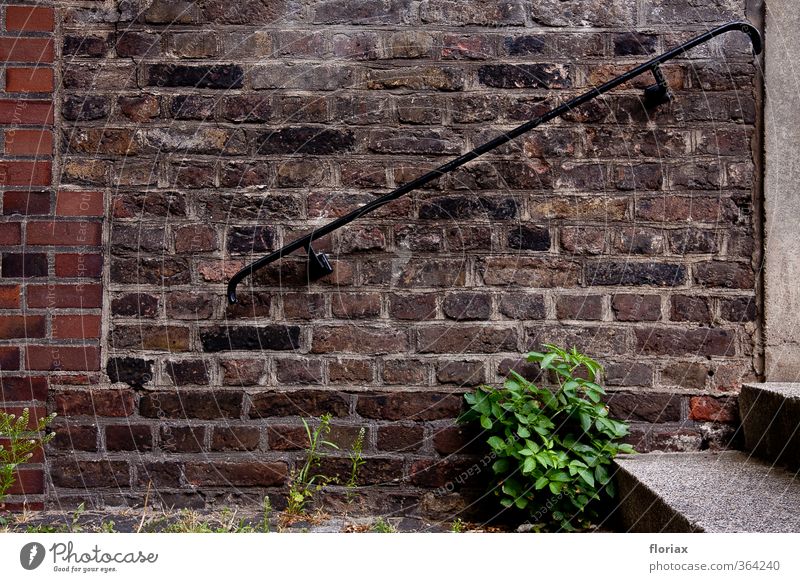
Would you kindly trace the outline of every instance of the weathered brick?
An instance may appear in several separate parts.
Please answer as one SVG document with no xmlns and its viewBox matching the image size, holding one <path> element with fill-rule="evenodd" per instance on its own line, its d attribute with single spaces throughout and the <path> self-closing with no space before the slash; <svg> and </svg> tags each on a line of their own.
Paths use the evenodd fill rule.
<svg viewBox="0 0 800 582">
<path fill-rule="evenodd" d="M 243 396 L 241 392 L 217 390 L 215 391 L 169 391 L 149 392 L 141 396 L 139 407 L 140 414 L 144 417 L 151 418 L 201 419 L 206 420 L 229 418 L 238 418 L 242 415 Z"/>
<path fill-rule="evenodd" d="M 620 294 L 615 294 L 612 298 L 611 306 L 616 319 L 620 321 L 658 321 L 661 317 L 661 298 L 656 295 Z"/>
<path fill-rule="evenodd" d="M 418 385 L 426 383 L 427 375 L 427 366 L 421 361 L 403 359 L 401 360 L 385 360 L 382 369 L 382 378 L 384 383 L 392 385 Z"/>
<path fill-rule="evenodd" d="M 129 465 L 127 461 L 112 460 L 77 460 L 70 458 L 59 458 L 52 461 L 49 472 L 53 484 L 58 487 L 81 489 L 101 487 L 112 487 L 127 489 L 130 483 Z"/>
<path fill-rule="evenodd" d="M 417 333 L 418 351 L 422 353 L 495 353 L 503 351 L 516 351 L 518 339 L 516 329 L 508 327 L 494 327 L 465 324 L 457 327 L 441 325 L 428 326 L 420 329 Z"/>
<path fill-rule="evenodd" d="M 719 300 L 720 314 L 723 319 L 732 322 L 742 323 L 745 322 L 756 321 L 757 315 L 757 308 L 755 298 L 751 297 L 737 297 L 735 298 L 722 298 Z"/>
<path fill-rule="evenodd" d="M 533 294 L 509 293 L 503 293 L 500 298 L 499 310 L 504 315 L 512 319 L 544 319 L 546 313 L 543 295 Z"/>
<path fill-rule="evenodd" d="M 186 479 L 191 484 L 197 486 L 250 486 L 259 487 L 282 486 L 288 477 L 288 470 L 285 462 L 249 461 L 227 462 L 199 462 L 186 463 L 185 468 Z"/>
<path fill-rule="evenodd" d="M 670 319 L 673 321 L 691 321 L 708 324 L 711 323 L 712 317 L 711 308 L 709 304 L 708 298 L 702 297 L 682 295 L 676 295 L 671 298 L 671 304 Z"/>
<path fill-rule="evenodd" d="M 690 419 L 703 422 L 735 423 L 738 419 L 738 407 L 737 400 L 731 397 L 721 398 L 716 398 L 708 396 L 698 396 L 690 398 L 690 410 L 689 415 Z"/>
<path fill-rule="evenodd" d="M 568 66 L 557 64 L 530 64 L 510 65 L 502 64 L 500 65 L 484 65 L 478 69 L 478 78 L 480 83 L 488 87 L 509 89 L 520 88 L 555 89 L 571 87 L 571 73 Z"/>
<path fill-rule="evenodd" d="M 593 320 L 598 320 L 602 319 L 602 296 L 596 295 L 562 295 L 556 298 L 556 314 L 558 319 Z"/>
<path fill-rule="evenodd" d="M 275 367 L 277 380 L 281 384 L 301 384 L 305 385 L 322 383 L 322 367 L 321 362 L 317 359 L 287 359 L 281 358 L 275 360 Z"/>
<path fill-rule="evenodd" d="M 205 427 L 191 426 L 161 426 L 159 433 L 159 445 L 162 451 L 185 453 L 192 453 L 201 452 L 204 448 L 203 444 L 205 439 Z"/>
<path fill-rule="evenodd" d="M 710 261 L 694 264 L 693 267 L 693 278 L 696 284 L 708 287 L 718 287 L 736 289 L 750 289 L 754 288 L 755 282 L 753 270 L 749 264 L 719 261 Z"/>
<path fill-rule="evenodd" d="M 486 379 L 483 361 L 442 361 L 437 364 L 436 373 L 436 378 L 439 383 L 446 384 L 455 384 L 463 386 L 472 386 L 483 383 Z"/>
<path fill-rule="evenodd" d="M 607 402 L 610 410 L 609 415 L 615 418 L 631 421 L 641 421 L 659 423 L 677 421 L 681 420 L 681 399 L 679 395 L 660 393 L 644 393 L 614 392 L 608 397 Z"/>
<path fill-rule="evenodd" d="M 377 446 L 379 450 L 395 452 L 410 452 L 418 450 L 423 445 L 423 429 L 421 425 L 391 424 L 378 427 Z"/>
<path fill-rule="evenodd" d="M 636 340 L 636 348 L 640 353 L 656 355 L 674 355 L 731 356 L 736 354 L 735 335 L 733 331 L 724 329 L 692 328 L 687 329 L 681 328 L 640 328 L 635 330 Z"/>
<path fill-rule="evenodd" d="M 116 349 L 138 349 L 174 352 L 189 351 L 190 333 L 188 327 L 169 325 L 139 324 L 141 325 L 115 325 L 111 332 L 110 344 Z"/>
<path fill-rule="evenodd" d="M 705 363 L 691 362 L 670 362 L 661 369 L 660 374 L 660 384 L 667 386 L 678 386 L 689 389 L 704 389 L 707 380 L 713 373 Z"/>
<path fill-rule="evenodd" d="M 431 392 L 401 392 L 397 393 L 387 393 L 359 394 L 356 409 L 359 415 L 369 418 L 397 421 L 402 420 L 433 420 L 457 417 L 461 408 L 461 399 L 459 395 Z"/>
<path fill-rule="evenodd" d="M 125 389 L 99 389 L 97 390 L 65 390 L 57 391 L 54 395 L 54 409 L 59 414 L 67 417 L 84 415 L 93 416 L 106 416 L 115 417 L 130 416 L 135 409 L 133 391 Z"/>
<path fill-rule="evenodd" d="M 153 374 L 152 370 L 153 360 L 147 360 L 139 358 L 125 357 L 113 357 L 108 360 L 106 372 L 111 382 L 123 382 L 135 387 L 141 387 L 145 384 L 153 380 Z"/>
<path fill-rule="evenodd" d="M 153 446 L 152 430 L 150 426 L 146 425 L 134 425 L 127 424 L 123 425 L 110 425 L 106 427 L 105 434 L 106 450 L 111 451 L 138 451 L 140 452 L 152 450 Z"/>
<path fill-rule="evenodd" d="M 379 294 L 375 293 L 338 293 L 331 298 L 331 305 L 333 316 L 346 319 L 355 319 L 374 318 L 380 315 L 381 307 L 381 299 Z"/>
<path fill-rule="evenodd" d="M 257 152 L 264 154 L 328 154 L 352 150 L 356 142 L 353 133 L 348 130 L 322 129 L 314 127 L 289 127 L 268 132 L 263 132 L 257 136 L 256 141 Z"/>
<path fill-rule="evenodd" d="M 204 352 L 215 352 L 231 350 L 285 350 L 298 349 L 300 342 L 300 328 L 296 326 L 230 326 L 203 328 L 200 331 L 200 339 Z"/>
<path fill-rule="evenodd" d="M 322 390 L 300 390 L 285 392 L 274 391 L 252 394 L 252 404 L 249 414 L 251 418 L 264 418 L 280 416 L 320 416 L 327 413 L 340 417 L 349 415 L 350 405 L 350 398 L 344 393 L 321 389 Z"/>
<path fill-rule="evenodd" d="M 165 369 L 167 376 L 171 379 L 174 384 L 179 386 L 196 384 L 199 385 L 205 385 L 209 383 L 209 364 L 202 360 L 185 360 L 181 361 L 167 361 L 165 364 Z"/>
<path fill-rule="evenodd" d="M 679 264 L 660 263 L 608 262 L 602 263 L 591 263 L 586 265 L 586 282 L 591 285 L 660 286 L 680 286 L 686 283 L 686 266 Z"/>
<path fill-rule="evenodd" d="M 264 373 L 264 361 L 260 359 L 225 359 L 220 362 L 220 366 L 222 371 L 222 384 L 230 386 L 240 386 L 255 385 L 259 384 L 261 378 Z"/>
<path fill-rule="evenodd" d="M 234 89 L 241 88 L 243 83 L 243 71 L 241 66 L 235 65 L 188 65 L 166 64 L 154 64 L 146 66 L 146 84 L 151 86 L 166 87 L 185 87 L 223 89 Z"/>
<path fill-rule="evenodd" d="M 330 383 L 345 384 L 368 384 L 373 381 L 374 373 L 374 366 L 370 361 L 358 359 L 346 359 L 338 358 L 328 362 L 328 379 Z"/>
<path fill-rule="evenodd" d="M 408 346 L 408 338 L 405 330 L 392 328 L 374 327 L 369 327 L 361 325 L 321 325 L 313 328 L 313 337 L 311 351 L 315 353 L 348 352 L 377 354 L 382 353 L 391 353 L 406 350 Z"/>
<path fill-rule="evenodd" d="M 492 299 L 490 295 L 483 293 L 459 292 L 446 294 L 443 303 L 443 311 L 448 318 L 459 320 L 484 320 L 489 319 L 491 312 Z"/>
<path fill-rule="evenodd" d="M 579 263 L 560 259 L 546 258 L 510 257 L 498 257 L 484 259 L 480 265 L 484 283 L 488 285 L 514 285 L 539 288 L 560 287 L 573 287 L 579 284 L 581 275 Z"/>
<path fill-rule="evenodd" d="M 211 449 L 215 451 L 251 451 L 258 448 L 260 440 L 260 431 L 257 427 L 241 426 L 227 426 L 225 427 L 215 427 L 212 432 Z"/>
</svg>

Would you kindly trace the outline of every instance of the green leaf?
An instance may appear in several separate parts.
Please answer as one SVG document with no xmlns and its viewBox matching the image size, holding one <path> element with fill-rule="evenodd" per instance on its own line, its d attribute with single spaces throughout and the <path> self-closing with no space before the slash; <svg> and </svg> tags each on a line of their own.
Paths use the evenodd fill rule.
<svg viewBox="0 0 800 582">
<path fill-rule="evenodd" d="M 499 459 L 494 462 L 492 466 L 493 470 L 496 474 L 500 474 L 504 473 L 508 471 L 510 466 L 510 463 L 508 459 Z"/>
<path fill-rule="evenodd" d="M 551 365 L 552 361 L 559 355 L 555 353 L 547 353 L 542 359 L 539 367 L 543 370 L 547 370 Z"/>
<path fill-rule="evenodd" d="M 577 472 L 585 482 L 589 484 L 590 487 L 594 487 L 595 483 L 594 475 L 587 469 L 581 469 Z"/>
<path fill-rule="evenodd" d="M 597 481 L 602 485 L 606 485 L 610 478 L 607 471 L 603 465 L 597 465 L 595 468 L 594 473 Z"/>
<path fill-rule="evenodd" d="M 529 438 L 531 435 L 530 431 L 525 427 L 522 426 L 518 427 L 517 432 L 518 436 L 522 438 Z"/>
<path fill-rule="evenodd" d="M 489 417 L 485 415 L 481 415 L 480 420 L 480 424 L 484 429 L 489 430 L 491 429 L 493 425 L 492 421 Z"/>
<path fill-rule="evenodd" d="M 536 490 L 540 490 L 542 489 L 550 483 L 549 479 L 545 476 L 540 476 L 536 481 L 534 486 Z"/>
<path fill-rule="evenodd" d="M 528 506 L 529 502 L 525 497 L 520 497 L 516 499 L 515 503 L 516 507 L 520 509 L 524 509 Z"/>
<path fill-rule="evenodd" d="M 581 411 L 579 414 L 579 418 L 582 430 L 588 433 L 591 428 L 592 422 L 591 417 L 585 412 Z"/>
<path fill-rule="evenodd" d="M 522 470 L 523 474 L 527 474 L 533 471 L 536 467 L 536 460 L 532 457 L 527 457 L 523 463 Z"/>
<path fill-rule="evenodd" d="M 493 449 L 497 451 L 504 449 L 506 445 L 505 441 L 501 438 L 497 436 L 492 436 L 487 440 L 487 444 Z"/>
</svg>

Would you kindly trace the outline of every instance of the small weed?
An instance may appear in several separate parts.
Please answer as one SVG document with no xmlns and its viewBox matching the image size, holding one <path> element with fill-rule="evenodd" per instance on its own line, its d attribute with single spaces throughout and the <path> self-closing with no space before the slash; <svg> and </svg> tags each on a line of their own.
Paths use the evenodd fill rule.
<svg viewBox="0 0 800 582">
<path fill-rule="evenodd" d="M 461 518 L 456 518 L 451 525 L 451 533 L 463 533 L 466 529 L 466 525 Z"/>
<path fill-rule="evenodd" d="M 378 518 L 372 526 L 371 531 L 374 533 L 397 533 L 397 529 L 389 523 L 389 522 L 382 518 Z"/>
<path fill-rule="evenodd" d="M 0 411 L 0 437 L 8 440 L 8 446 L 0 445 L 0 504 L 6 496 L 7 492 L 14 484 L 16 468 L 31 458 L 38 447 L 43 446 L 55 436 L 53 432 L 39 437 L 36 433 L 43 433 L 56 415 L 52 414 L 37 420 L 35 428 L 31 431 L 28 427 L 30 420 L 30 412 L 28 408 L 24 408 L 20 417 Z"/>
<path fill-rule="evenodd" d="M 320 466 L 321 456 L 318 449 L 322 446 L 327 446 L 338 450 L 337 444 L 327 441 L 324 437 L 330 433 L 331 414 L 325 414 L 320 419 L 319 425 L 312 431 L 308 423 L 302 419 L 309 442 L 306 452 L 306 457 L 302 468 L 298 471 L 292 473 L 288 501 L 287 512 L 291 514 L 304 514 L 307 502 L 313 497 L 314 493 L 333 480 L 314 472 Z"/>
<path fill-rule="evenodd" d="M 108 521 L 104 521 L 100 523 L 99 529 L 100 533 L 116 533 L 115 523 L 112 519 Z"/>
<path fill-rule="evenodd" d="M 351 472 L 348 480 L 346 486 L 348 489 L 348 496 L 349 498 L 357 485 L 360 468 L 365 464 L 362 454 L 363 452 L 366 429 L 362 426 L 351 448 L 349 455 L 351 463 Z"/>
<path fill-rule="evenodd" d="M 263 514 L 261 528 L 262 533 L 269 533 L 270 531 L 271 502 L 269 497 L 265 496 L 262 504 L 263 510 Z"/>
</svg>

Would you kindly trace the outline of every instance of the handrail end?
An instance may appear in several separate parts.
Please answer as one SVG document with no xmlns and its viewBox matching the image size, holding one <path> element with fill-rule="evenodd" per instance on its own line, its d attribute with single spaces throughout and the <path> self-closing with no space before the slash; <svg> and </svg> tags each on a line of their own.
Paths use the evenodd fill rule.
<svg viewBox="0 0 800 582">
<path fill-rule="evenodd" d="M 763 41 L 760 33 L 749 21 L 741 21 L 737 23 L 740 27 L 742 32 L 746 33 L 750 38 L 754 55 L 759 55 L 763 49 Z"/>
</svg>

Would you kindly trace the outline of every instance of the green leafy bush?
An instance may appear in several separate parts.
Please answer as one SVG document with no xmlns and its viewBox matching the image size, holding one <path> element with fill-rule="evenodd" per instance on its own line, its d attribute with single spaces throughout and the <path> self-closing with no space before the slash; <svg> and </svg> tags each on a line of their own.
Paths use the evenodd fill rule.
<svg viewBox="0 0 800 582">
<path fill-rule="evenodd" d="M 31 458 L 36 449 L 50 441 L 55 435 L 51 433 L 41 436 L 36 434 L 28 428 L 30 420 L 30 410 L 26 407 L 19 417 L 0 411 L 0 438 L 9 440 L 7 445 L 0 444 L 0 504 L 6 496 L 7 491 L 11 488 L 15 480 L 14 474 L 17 467 Z M 54 413 L 46 417 L 38 419 L 34 431 L 43 432 L 56 416 Z"/>
<path fill-rule="evenodd" d="M 468 409 L 460 419 L 465 422 L 478 422 L 483 429 L 495 460 L 492 469 L 497 479 L 494 490 L 505 508 L 515 507 L 526 512 L 530 521 L 547 527 L 571 531 L 588 527 L 597 516 L 601 499 L 616 496 L 609 469 L 613 458 L 620 452 L 633 452 L 632 446 L 617 442 L 628 433 L 628 424 L 608 418 L 608 407 L 603 403 L 604 389 L 595 381 L 601 378 L 604 368 L 598 363 L 574 349 L 569 351 L 547 344 L 545 353 L 533 352 L 527 354 L 527 361 L 539 364 L 543 378 L 550 378 L 553 388 L 539 387 L 512 371 L 501 389 L 484 385 L 465 395 Z"/>
</svg>

